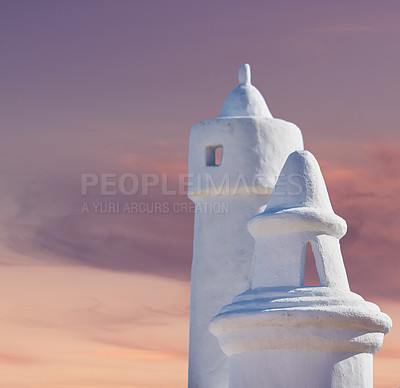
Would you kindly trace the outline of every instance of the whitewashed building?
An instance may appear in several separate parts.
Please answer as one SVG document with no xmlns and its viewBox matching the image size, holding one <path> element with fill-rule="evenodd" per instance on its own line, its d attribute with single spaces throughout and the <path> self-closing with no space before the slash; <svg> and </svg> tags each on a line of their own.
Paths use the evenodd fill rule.
<svg viewBox="0 0 400 388">
<path fill-rule="evenodd" d="M 391 329 L 391 319 L 375 305 L 350 291 L 339 243 L 347 228 L 345 221 L 334 213 L 318 163 L 312 155 L 303 149 L 302 132 L 293 124 L 273 118 L 261 94 L 250 82 L 250 67 L 246 64 L 239 69 L 239 85 L 227 98 L 217 119 L 200 122 L 193 127 L 190 135 L 189 170 L 192 181 L 188 196 L 198 206 L 212 204 L 203 208 L 212 210 L 196 212 L 195 223 L 191 294 L 189 362 L 189 388 L 256 388 L 303 387 L 307 388 L 340 387 L 372 387 L 372 356 L 382 346 L 383 336 Z M 311 244 L 321 285 L 314 287 L 304 287 L 306 245 Z"/>
<path fill-rule="evenodd" d="M 190 134 L 189 171 L 193 184 L 189 190 L 188 196 L 201 209 L 220 209 L 220 211 L 196 211 L 195 220 L 194 245 L 191 284 L 190 339 L 189 354 L 189 388 L 197 388 L 228 387 L 228 359 L 219 346 L 217 339 L 210 333 L 208 328 L 211 318 L 216 315 L 223 306 L 231 302 L 234 296 L 246 290 L 249 276 L 254 247 L 254 241 L 248 232 L 246 226 L 249 219 L 263 210 L 274 187 L 282 167 L 288 155 L 293 151 L 303 149 L 302 135 L 298 127 L 291 123 L 279 119 L 273 118 L 262 95 L 251 83 L 249 65 L 245 64 L 239 68 L 239 86 L 235 88 L 227 98 L 218 119 L 203 121 L 193 127 Z M 202 206 L 210 203 L 221 206 Z"/>
</svg>

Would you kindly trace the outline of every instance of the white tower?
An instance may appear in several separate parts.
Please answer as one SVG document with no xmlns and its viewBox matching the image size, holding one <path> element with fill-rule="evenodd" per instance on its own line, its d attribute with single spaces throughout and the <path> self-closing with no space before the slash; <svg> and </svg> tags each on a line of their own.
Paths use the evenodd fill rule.
<svg viewBox="0 0 400 388">
<path fill-rule="evenodd" d="M 246 290 L 247 286 L 254 246 L 254 242 L 247 230 L 246 225 L 248 219 L 262 211 L 273 189 L 280 171 L 288 155 L 295 150 L 304 149 L 301 133 L 298 127 L 291 123 L 273 118 L 261 94 L 250 82 L 250 66 L 246 64 L 239 68 L 239 85 L 228 97 L 218 118 L 197 123 L 191 130 L 189 156 L 189 174 L 193 179 L 193 184 L 189 191 L 188 196 L 196 205 L 193 262 L 192 267 L 189 362 L 189 388 L 228 388 L 228 367 L 227 358 L 220 348 L 217 340 L 208 330 L 210 319 L 217 314 L 221 307 L 232 301 L 234 296 Z M 222 157 L 217 155 L 222 150 Z"/>
<path fill-rule="evenodd" d="M 254 262 L 250 279 L 250 289 L 238 296 L 211 321 L 210 330 L 218 337 L 221 347 L 230 360 L 230 388 L 290 387 L 313 388 L 329 387 L 336 388 L 369 388 L 373 387 L 372 368 L 372 357 L 381 347 L 384 335 L 391 329 L 391 319 L 372 303 L 364 301 L 362 297 L 350 291 L 338 241 L 346 233 L 346 222 L 333 212 L 323 178 L 316 159 L 307 150 L 291 153 L 287 160 L 265 211 L 249 221 L 249 229 L 256 241 Z M 306 244 L 311 243 L 321 284 L 317 287 L 307 287 L 303 285 Z"/>
</svg>

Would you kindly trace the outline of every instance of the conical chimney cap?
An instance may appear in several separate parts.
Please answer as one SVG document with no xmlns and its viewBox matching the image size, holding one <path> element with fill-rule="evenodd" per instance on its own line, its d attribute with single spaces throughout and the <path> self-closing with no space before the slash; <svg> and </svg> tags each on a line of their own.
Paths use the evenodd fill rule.
<svg viewBox="0 0 400 388">
<path fill-rule="evenodd" d="M 259 215 L 251 219 L 248 226 L 251 233 L 255 238 L 259 233 L 269 234 L 310 231 L 332 235 L 340 238 L 346 233 L 347 227 L 346 222 L 333 211 L 323 177 L 317 161 L 309 151 L 295 151 L 287 158 L 265 211 Z"/>
<path fill-rule="evenodd" d="M 219 118 L 232 117 L 264 117 L 273 118 L 264 99 L 260 92 L 251 83 L 251 73 L 249 64 L 243 64 L 239 69 L 239 86 L 232 91 L 227 98 L 220 113 Z"/>
</svg>

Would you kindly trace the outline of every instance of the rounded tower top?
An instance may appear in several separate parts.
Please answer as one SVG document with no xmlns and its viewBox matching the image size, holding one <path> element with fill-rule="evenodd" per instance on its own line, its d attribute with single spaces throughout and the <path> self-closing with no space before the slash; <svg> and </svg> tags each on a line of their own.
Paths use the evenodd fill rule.
<svg viewBox="0 0 400 388">
<path fill-rule="evenodd" d="M 300 129 L 294 124 L 272 117 L 262 95 L 251 83 L 250 65 L 245 64 L 240 67 L 238 72 L 239 84 L 229 95 L 218 118 L 199 122 L 192 128 L 190 136 L 189 165 L 189 174 L 194 177 L 188 190 L 188 196 L 194 201 L 200 201 L 214 197 L 217 201 L 220 196 L 240 196 L 247 197 L 260 196 L 261 207 L 264 207 L 274 188 L 277 178 L 288 155 L 293 151 L 303 149 L 303 142 Z"/>
<path fill-rule="evenodd" d="M 256 87 L 251 84 L 251 74 L 250 65 L 246 63 L 239 68 L 239 86 L 232 91 L 227 98 L 220 113 L 219 118 L 232 117 L 264 117 L 273 118 L 266 103 L 263 97 Z"/>
</svg>

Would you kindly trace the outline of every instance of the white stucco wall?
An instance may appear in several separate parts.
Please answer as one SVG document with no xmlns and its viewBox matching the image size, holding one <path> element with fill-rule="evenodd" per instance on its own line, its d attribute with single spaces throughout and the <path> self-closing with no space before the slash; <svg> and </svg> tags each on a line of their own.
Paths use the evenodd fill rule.
<svg viewBox="0 0 400 388">
<path fill-rule="evenodd" d="M 294 387 L 305 388 L 373 388 L 373 380 L 372 355 L 363 353 L 359 354 L 353 354 L 337 352 L 329 353 L 318 351 L 265 350 L 255 353 L 245 353 L 231 357 L 230 370 L 231 381 L 230 388 L 290 388 Z"/>
<path fill-rule="evenodd" d="M 250 83 L 249 69 L 241 67 L 240 74 L 241 83 L 231 94 L 225 103 L 219 118 L 198 123 L 192 129 L 190 137 L 189 160 L 189 171 L 193 184 L 189 190 L 188 195 L 196 204 L 217 203 L 228 206 L 228 212 L 196 212 L 195 219 L 191 293 L 189 363 L 189 388 L 228 388 L 228 359 L 219 347 L 218 340 L 207 330 L 212 317 L 216 315 L 223 305 L 230 303 L 235 295 L 246 290 L 254 247 L 254 242 L 247 229 L 246 224 L 249 219 L 263 210 L 272 191 L 280 171 L 287 157 L 292 151 L 304 148 L 300 130 L 293 124 L 272 117 L 261 95 Z M 207 165 L 207 154 L 209 148 L 223 146 L 222 162 L 219 166 Z"/>
</svg>

